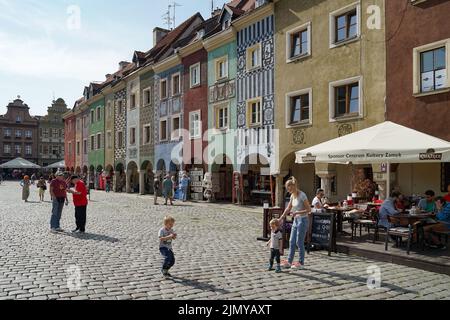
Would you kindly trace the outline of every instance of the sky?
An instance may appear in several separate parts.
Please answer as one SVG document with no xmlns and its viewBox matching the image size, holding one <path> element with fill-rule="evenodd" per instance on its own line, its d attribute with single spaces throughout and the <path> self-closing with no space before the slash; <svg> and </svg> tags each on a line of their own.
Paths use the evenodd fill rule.
<svg viewBox="0 0 450 320">
<path fill-rule="evenodd" d="M 84 87 L 93 81 L 103 81 L 106 74 L 116 72 L 120 61 L 131 61 L 134 50 L 147 51 L 153 46 L 153 27 L 165 27 L 163 16 L 168 10 L 169 0 L 0 0 L 0 114 L 6 113 L 6 105 L 20 95 L 22 100 L 30 106 L 32 115 L 45 115 L 54 98 L 64 98 L 69 108 L 73 107 L 75 101 L 82 96 Z M 176 8 L 176 26 L 199 11 L 206 20 L 211 15 L 211 0 L 175 0 L 181 6 Z M 215 7 L 221 7 L 227 0 L 214 0 Z"/>
</svg>

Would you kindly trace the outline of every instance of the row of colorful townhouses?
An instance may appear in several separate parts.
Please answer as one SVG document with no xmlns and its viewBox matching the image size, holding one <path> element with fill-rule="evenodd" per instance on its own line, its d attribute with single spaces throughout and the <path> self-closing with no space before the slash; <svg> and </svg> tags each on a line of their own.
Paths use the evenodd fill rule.
<svg viewBox="0 0 450 320">
<path fill-rule="evenodd" d="M 259 199 L 267 199 L 274 205 L 284 205 L 284 183 L 291 175 L 296 177 L 302 189 L 311 197 L 320 186 L 333 199 L 342 199 L 352 191 L 354 177 L 360 175 L 382 186 L 387 184 L 382 165 L 352 166 L 310 164 L 302 165 L 295 164 L 295 152 L 326 141 L 373 126 L 388 120 L 448 141 L 450 137 L 449 123 L 450 119 L 450 1 L 432 0 L 272 0 L 234 0 L 215 11 L 206 21 L 199 12 L 172 30 L 154 28 L 153 48 L 146 52 L 134 52 L 132 62 L 121 62 L 119 70 L 106 76 L 106 81 L 90 84 L 72 110 L 65 115 L 65 161 L 68 170 L 87 175 L 96 188 L 103 188 L 102 175 L 112 175 L 114 191 L 152 194 L 154 178 L 170 174 L 177 177 L 184 171 L 191 176 L 191 195 L 193 199 L 203 200 L 202 179 L 210 176 L 215 199 L 247 204 Z M 427 189 L 443 192 L 450 173 L 449 164 L 402 164 L 393 166 L 392 184 L 406 194 L 421 194 Z"/>
</svg>

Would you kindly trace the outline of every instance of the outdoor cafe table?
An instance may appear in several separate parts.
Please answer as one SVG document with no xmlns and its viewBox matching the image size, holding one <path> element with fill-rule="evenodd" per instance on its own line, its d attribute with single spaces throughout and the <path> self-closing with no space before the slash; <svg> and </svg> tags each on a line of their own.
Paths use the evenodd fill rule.
<svg viewBox="0 0 450 320">
<path fill-rule="evenodd" d="M 328 212 L 335 213 L 337 218 L 336 220 L 337 226 L 337 232 L 343 234 L 347 234 L 347 233 L 343 231 L 343 217 L 345 212 L 355 210 L 356 208 L 357 207 L 350 206 L 346 208 L 340 207 L 330 207 L 326 208 L 327 213 Z"/>
<path fill-rule="evenodd" d="M 400 213 L 402 214 L 390 215 L 393 218 L 399 219 L 400 221 L 400 225 L 405 227 L 410 225 L 414 225 L 417 222 L 430 218 L 434 217 L 434 214 L 430 213 L 424 213 L 413 215 L 412 215 L 408 213 Z"/>
</svg>

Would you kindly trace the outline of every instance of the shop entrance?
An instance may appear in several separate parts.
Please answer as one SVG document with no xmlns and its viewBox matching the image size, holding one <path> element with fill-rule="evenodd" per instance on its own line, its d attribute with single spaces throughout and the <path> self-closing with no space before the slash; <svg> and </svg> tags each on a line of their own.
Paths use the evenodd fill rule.
<svg viewBox="0 0 450 320">
<path fill-rule="evenodd" d="M 214 196 L 216 201 L 221 201 L 232 202 L 233 171 L 233 166 L 229 158 L 225 156 L 219 156 L 214 162 L 212 166 L 212 180 L 213 190 Z"/>
<path fill-rule="evenodd" d="M 149 161 L 144 161 L 141 167 L 141 171 L 142 169 L 144 173 L 144 194 L 153 194 L 154 192 L 153 187 L 153 183 L 155 175 L 154 176 L 153 170 L 153 166 L 151 162 Z"/>
<path fill-rule="evenodd" d="M 264 156 L 257 154 L 251 155 L 246 158 L 244 163 L 241 167 L 242 180 L 243 186 L 241 186 L 243 193 L 243 198 L 244 204 L 248 204 L 261 205 L 265 202 L 269 202 L 272 207 L 275 203 L 275 181 L 271 174 L 269 161 Z"/>
</svg>

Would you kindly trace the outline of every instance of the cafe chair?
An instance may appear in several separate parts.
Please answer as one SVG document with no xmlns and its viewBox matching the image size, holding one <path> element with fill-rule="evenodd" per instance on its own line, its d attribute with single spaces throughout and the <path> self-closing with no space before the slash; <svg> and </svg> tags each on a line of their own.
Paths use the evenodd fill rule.
<svg viewBox="0 0 450 320">
<path fill-rule="evenodd" d="M 378 240 L 379 236 L 379 229 L 378 225 L 379 221 L 378 211 L 374 208 L 373 208 L 363 217 L 361 218 L 352 220 L 351 223 L 352 233 L 351 238 L 353 241 L 356 236 L 357 230 L 359 225 L 359 229 L 360 237 L 362 237 L 362 233 L 363 227 L 368 233 L 369 238 L 370 236 L 370 230 L 374 228 L 374 237 L 373 241 L 374 243 Z"/>
<path fill-rule="evenodd" d="M 412 225 L 395 227 L 391 227 L 387 228 L 385 243 L 385 251 L 388 251 L 388 245 L 390 240 L 390 236 L 394 236 L 397 237 L 396 243 L 396 247 L 400 247 L 403 242 L 403 238 L 407 238 L 407 255 L 410 255 L 411 247 L 414 238 L 416 238 L 416 242 L 418 246 L 422 248 L 423 252 L 425 249 L 425 239 L 423 228 L 421 222 L 417 222 Z M 400 225 L 400 219 L 388 216 L 388 220 L 391 225 Z"/>
<path fill-rule="evenodd" d="M 445 244 L 448 245 L 450 233 L 450 231 L 439 231 L 431 229 L 431 232 L 430 237 L 431 235 L 431 234 L 437 236 L 440 242 L 442 242 L 442 238 L 446 239 L 445 240 Z"/>
</svg>

